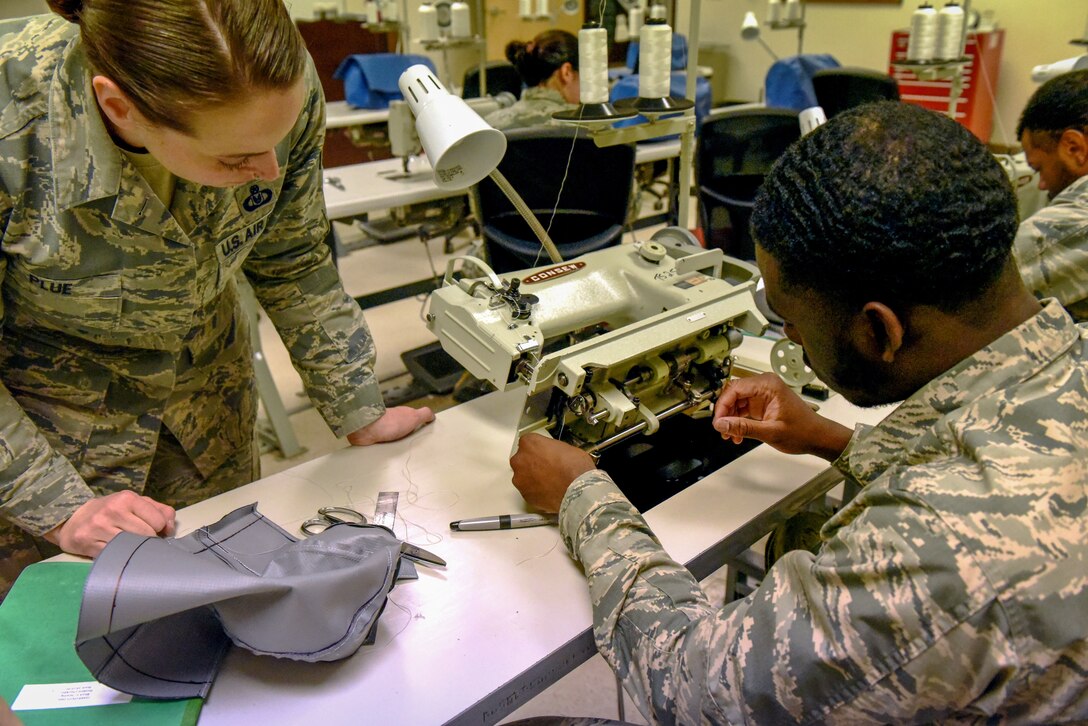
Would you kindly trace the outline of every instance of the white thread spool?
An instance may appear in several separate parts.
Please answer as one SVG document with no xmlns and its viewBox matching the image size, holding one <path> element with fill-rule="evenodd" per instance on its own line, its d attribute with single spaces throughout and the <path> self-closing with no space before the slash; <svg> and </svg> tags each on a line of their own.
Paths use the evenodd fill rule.
<svg viewBox="0 0 1088 726">
<path fill-rule="evenodd" d="M 630 33 L 628 27 L 628 23 L 627 16 L 622 14 L 617 14 L 615 18 L 614 41 L 617 43 L 629 42 L 630 38 Z"/>
<path fill-rule="evenodd" d="M 785 16 L 787 21 L 796 22 L 801 20 L 802 16 L 801 0 L 786 0 L 785 7 Z"/>
<path fill-rule="evenodd" d="M 937 46 L 937 12 L 928 2 L 922 4 L 912 15 L 910 32 L 906 60 L 915 61 L 929 61 L 935 59 Z"/>
<path fill-rule="evenodd" d="M 630 37 L 635 38 L 639 36 L 644 20 L 644 10 L 637 6 L 632 8 L 628 13 L 628 29 Z"/>
<path fill-rule="evenodd" d="M 956 2 L 951 1 L 942 8 L 938 15 L 937 28 L 936 57 L 941 60 L 953 60 L 960 58 L 962 37 L 965 21 L 965 15 L 962 8 Z"/>
<path fill-rule="evenodd" d="M 536 0 L 536 18 L 541 19 L 548 18 L 550 15 L 549 4 L 549 0 Z"/>
<path fill-rule="evenodd" d="M 533 19 L 533 0 L 519 0 L 519 15 L 524 20 L 529 20 Z"/>
<path fill-rule="evenodd" d="M 363 11 L 365 18 L 365 22 L 369 24 L 375 24 L 379 22 L 378 4 L 373 0 L 367 0 L 363 6 Z"/>
<path fill-rule="evenodd" d="M 380 20 L 387 22 L 399 22 L 399 0 L 384 0 L 379 6 Z"/>
<path fill-rule="evenodd" d="M 663 98 L 670 96 L 672 38 L 672 28 L 661 20 L 651 19 L 642 28 L 640 34 L 639 63 L 639 97 L 644 98 Z"/>
<path fill-rule="evenodd" d="M 583 105 L 608 103 L 609 97 L 607 65 L 607 44 L 608 40 L 607 29 L 600 27 L 583 27 L 578 34 L 580 101 Z"/>
<path fill-rule="evenodd" d="M 469 5 L 461 0 L 456 0 L 450 4 L 451 19 L 450 32 L 451 37 L 456 38 L 467 38 L 471 36 L 471 26 Z"/>
<path fill-rule="evenodd" d="M 651 4 L 648 9 L 646 16 L 647 20 L 657 20 L 666 21 L 666 9 L 664 5 L 656 4 Z"/>
<path fill-rule="evenodd" d="M 766 20 L 768 24 L 776 24 L 781 22 L 782 18 L 782 0 L 768 0 Z"/>
<path fill-rule="evenodd" d="M 419 8 L 420 26 L 418 31 L 419 35 L 418 39 L 422 42 L 428 42 L 437 41 L 439 37 L 439 31 L 436 8 L 431 3 L 423 3 Z"/>
</svg>

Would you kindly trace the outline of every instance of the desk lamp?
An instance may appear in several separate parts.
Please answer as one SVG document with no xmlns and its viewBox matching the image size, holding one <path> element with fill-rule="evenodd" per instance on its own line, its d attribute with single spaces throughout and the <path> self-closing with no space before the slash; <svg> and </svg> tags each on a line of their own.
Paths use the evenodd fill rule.
<svg viewBox="0 0 1088 726">
<path fill-rule="evenodd" d="M 398 85 L 415 118 L 416 129 L 422 146 L 434 170 L 434 181 L 439 188 L 454 190 L 466 189 L 488 176 L 500 187 L 535 233 L 553 262 L 559 263 L 563 260 L 557 248 L 533 213 L 497 168 L 506 151 L 506 138 L 504 134 L 488 125 L 462 98 L 452 95 L 425 65 L 418 64 L 408 68 L 399 78 Z"/>
<path fill-rule="evenodd" d="M 780 58 L 761 37 L 761 28 L 754 12 L 748 11 L 745 15 L 741 28 L 741 37 L 745 40 L 756 40 L 772 57 L 776 62 Z"/>
</svg>

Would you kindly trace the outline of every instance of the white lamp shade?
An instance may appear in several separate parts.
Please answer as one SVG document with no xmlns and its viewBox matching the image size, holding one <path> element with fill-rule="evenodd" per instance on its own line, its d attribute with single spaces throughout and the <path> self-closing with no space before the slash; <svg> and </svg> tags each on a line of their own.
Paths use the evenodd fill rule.
<svg viewBox="0 0 1088 726">
<path fill-rule="evenodd" d="M 477 183 L 495 169 L 505 153 L 507 140 L 504 134 L 490 126 L 460 98 L 452 95 L 437 79 L 427 66 L 420 64 L 409 67 L 400 77 L 398 85 L 416 118 L 416 129 L 422 145 L 433 168 L 435 184 L 441 189 L 465 189 Z"/>
<path fill-rule="evenodd" d="M 753 11 L 748 11 L 744 17 L 741 28 L 741 37 L 745 40 L 753 40 L 759 37 L 760 33 L 760 25 Z"/>
</svg>

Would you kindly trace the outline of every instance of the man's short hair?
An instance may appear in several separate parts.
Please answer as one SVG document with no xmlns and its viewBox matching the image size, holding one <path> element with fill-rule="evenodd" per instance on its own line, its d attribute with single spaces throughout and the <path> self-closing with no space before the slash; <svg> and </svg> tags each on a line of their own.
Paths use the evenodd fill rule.
<svg viewBox="0 0 1088 726">
<path fill-rule="evenodd" d="M 1088 70 L 1078 70 L 1063 74 L 1051 79 L 1038 88 L 1029 100 L 1021 115 L 1017 128 L 1017 138 L 1021 137 L 1026 130 L 1035 133 L 1043 132 L 1055 140 L 1067 129 L 1075 129 L 1085 131 L 1088 127 Z"/>
<path fill-rule="evenodd" d="M 1008 262 L 1018 222 L 1016 197 L 1004 169 L 968 130 L 945 116 L 906 103 L 884 102 L 861 106 L 841 114 L 792 145 L 774 166 L 758 194 L 752 217 L 752 230 L 757 243 L 776 260 L 783 284 L 815 290 L 850 305 L 876 300 L 891 305 L 930 305 L 951 313 L 992 286 Z"/>
</svg>

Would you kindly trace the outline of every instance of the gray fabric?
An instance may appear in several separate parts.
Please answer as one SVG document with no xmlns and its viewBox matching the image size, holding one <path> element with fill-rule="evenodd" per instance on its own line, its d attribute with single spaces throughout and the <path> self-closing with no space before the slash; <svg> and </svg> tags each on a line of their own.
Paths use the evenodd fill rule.
<svg viewBox="0 0 1088 726">
<path fill-rule="evenodd" d="M 361 645 L 372 643 L 375 626 L 399 571 L 401 542 L 388 530 L 380 526 L 339 524 L 301 542 L 257 512 L 255 504 L 239 508 L 216 523 L 177 540 L 120 533 L 96 559 L 85 586 L 76 639 L 76 651 L 97 680 L 120 691 L 152 698 L 205 697 L 230 641 L 256 653 L 307 661 L 332 661 L 352 655 Z"/>
</svg>

